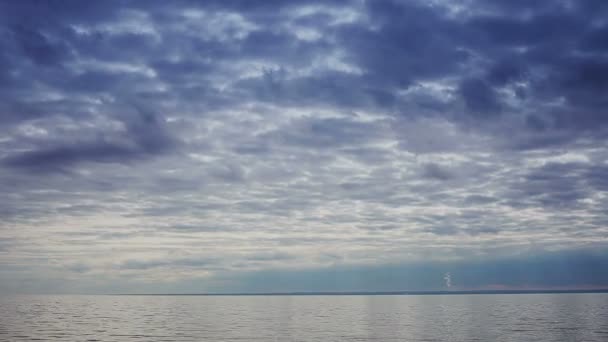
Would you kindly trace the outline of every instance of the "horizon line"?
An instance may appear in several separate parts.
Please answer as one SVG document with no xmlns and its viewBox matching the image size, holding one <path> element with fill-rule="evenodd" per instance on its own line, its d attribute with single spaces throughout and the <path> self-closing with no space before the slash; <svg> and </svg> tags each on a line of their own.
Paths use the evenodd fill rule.
<svg viewBox="0 0 608 342">
<path fill-rule="evenodd" d="M 540 289 L 518 290 L 452 290 L 430 291 L 305 291 L 283 292 L 237 292 L 215 293 L 114 293 L 116 294 L 109 293 L 100 295 L 137 296 L 316 296 L 328 296 L 332 295 L 339 296 L 345 296 L 366 295 L 370 296 L 389 295 L 456 295 L 479 294 L 485 295 L 494 294 L 546 294 L 589 293 L 608 293 L 608 288 L 602 288 L 598 289 Z"/>
</svg>

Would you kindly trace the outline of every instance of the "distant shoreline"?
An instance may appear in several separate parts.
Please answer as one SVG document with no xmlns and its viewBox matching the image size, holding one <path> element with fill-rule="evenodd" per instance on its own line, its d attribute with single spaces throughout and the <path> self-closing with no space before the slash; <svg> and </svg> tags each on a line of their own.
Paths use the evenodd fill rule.
<svg viewBox="0 0 608 342">
<path fill-rule="evenodd" d="M 423 295 L 480 295 L 503 294 L 561 294 L 608 293 L 608 289 L 594 289 L 590 290 L 466 290 L 444 291 L 390 291 L 370 292 L 366 291 L 336 292 L 278 292 L 224 293 L 149 293 L 151 294 L 139 293 L 107 294 L 105 295 L 131 296 L 387 296 L 402 295 L 406 296 Z"/>
</svg>

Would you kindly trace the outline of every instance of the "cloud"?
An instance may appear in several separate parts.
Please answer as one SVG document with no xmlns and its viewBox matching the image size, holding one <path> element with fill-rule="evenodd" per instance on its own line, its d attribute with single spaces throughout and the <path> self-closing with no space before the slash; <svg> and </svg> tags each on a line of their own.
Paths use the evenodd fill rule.
<svg viewBox="0 0 608 342">
<path fill-rule="evenodd" d="M 439 165 L 435 163 L 428 163 L 424 165 L 423 169 L 423 173 L 424 177 L 425 177 L 438 180 L 448 180 L 454 176 L 446 169 Z"/>
<path fill-rule="evenodd" d="M 184 286 L 200 280 L 200 287 L 250 276 L 250 289 L 264 288 L 267 274 L 288 269 L 304 288 L 352 288 L 348 283 L 382 289 L 381 283 L 425 288 L 450 273 L 455 285 L 468 273 L 455 260 L 471 266 L 480 255 L 509 271 L 492 280 L 519 287 L 532 276 L 518 277 L 508 257 L 522 255 L 516 263 L 529 265 L 536 256 L 524 253 L 533 247 L 567 254 L 602 247 L 606 236 L 608 122 L 605 115 L 608 72 L 605 40 L 607 7 L 604 1 L 466 1 L 457 6 L 450 1 L 344 1 L 331 2 L 282 1 L 176 1 L 170 5 L 156 1 L 41 3 L 33 0 L 0 3 L 0 238 L 0 273 L 54 287 L 75 274 L 108 289 L 133 286 Z M 378 281 L 357 280 L 356 270 L 401 269 L 399 265 L 436 266 L 437 271 L 403 283 L 380 271 Z M 574 270 L 572 279 L 534 280 L 541 286 L 604 281 Z M 580 257 L 579 270 L 598 266 L 597 259 Z M 330 286 L 325 281 L 342 273 L 346 279 Z M 176 270 L 167 281 L 168 269 Z"/>
<path fill-rule="evenodd" d="M 468 108 L 470 108 L 470 114 L 482 116 L 484 115 L 493 116 L 500 114 L 501 107 L 494 89 L 488 84 L 483 81 L 476 79 L 467 79 L 462 82 L 460 86 L 460 91 Z"/>
<path fill-rule="evenodd" d="M 75 164 L 86 162 L 104 162 L 115 163 L 127 162 L 145 157 L 168 152 L 177 145 L 177 139 L 173 138 L 166 130 L 160 118 L 152 114 L 140 112 L 136 118 L 124 123 L 126 130 L 117 136 L 107 136 L 102 131 L 97 139 L 81 138 L 85 141 L 61 141 L 52 147 L 44 147 L 34 150 L 11 154 L 0 160 L 1 164 L 14 168 L 19 168 L 41 173 L 59 171 L 63 168 L 68 168 Z"/>
</svg>

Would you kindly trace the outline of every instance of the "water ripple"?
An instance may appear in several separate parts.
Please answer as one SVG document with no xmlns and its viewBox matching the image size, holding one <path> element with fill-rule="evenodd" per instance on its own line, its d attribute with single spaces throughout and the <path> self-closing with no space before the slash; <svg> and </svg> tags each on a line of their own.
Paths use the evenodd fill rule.
<svg viewBox="0 0 608 342">
<path fill-rule="evenodd" d="M 384 341 L 552 341 L 605 341 L 608 337 L 608 294 L 541 294 L 535 295 L 395 296 L 265 296 L 213 297 L 191 296 L 21 296 L 0 298 L 0 341 L 204 341 Z"/>
</svg>

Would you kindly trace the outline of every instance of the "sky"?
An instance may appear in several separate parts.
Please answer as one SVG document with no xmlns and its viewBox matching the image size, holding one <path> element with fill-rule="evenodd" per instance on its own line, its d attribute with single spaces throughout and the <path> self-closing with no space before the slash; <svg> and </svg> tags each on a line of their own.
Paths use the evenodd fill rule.
<svg viewBox="0 0 608 342">
<path fill-rule="evenodd" d="M 427 290 L 466 289 L 590 288 L 608 287 L 608 4 L 606 0 L 525 0 L 293 1 L 257 0 L 159 1 L 22 1 L 0 2 L 0 293 L 156 293 Z"/>
</svg>

